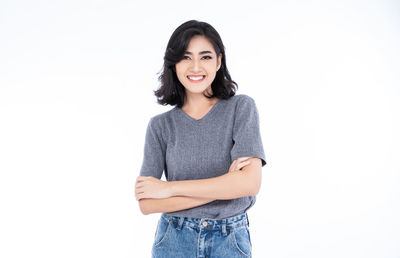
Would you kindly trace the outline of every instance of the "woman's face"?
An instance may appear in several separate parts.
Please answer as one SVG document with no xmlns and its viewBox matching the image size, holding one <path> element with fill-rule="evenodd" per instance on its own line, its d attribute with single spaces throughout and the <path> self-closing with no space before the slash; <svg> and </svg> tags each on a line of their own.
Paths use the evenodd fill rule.
<svg viewBox="0 0 400 258">
<path fill-rule="evenodd" d="M 177 77 L 186 90 L 186 93 L 202 93 L 206 90 L 211 93 L 211 84 L 215 77 L 216 73 L 220 67 L 222 55 L 221 53 L 218 58 L 212 44 L 211 44 L 205 36 L 195 35 L 190 41 L 188 47 L 182 60 L 181 60 L 175 65 Z"/>
</svg>

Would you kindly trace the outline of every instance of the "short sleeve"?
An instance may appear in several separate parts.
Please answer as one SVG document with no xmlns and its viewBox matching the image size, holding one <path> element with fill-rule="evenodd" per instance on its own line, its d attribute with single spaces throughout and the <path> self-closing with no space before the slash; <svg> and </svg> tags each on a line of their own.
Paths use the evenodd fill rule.
<svg viewBox="0 0 400 258">
<path fill-rule="evenodd" d="M 163 141 L 161 131 L 161 127 L 157 126 L 157 122 L 153 116 L 150 120 L 147 126 L 145 138 L 144 151 L 143 160 L 140 172 L 140 176 L 152 176 L 156 178 L 161 179 L 165 167 L 165 159 L 166 145 Z"/>
<path fill-rule="evenodd" d="M 236 107 L 234 123 L 233 130 L 233 146 L 231 150 L 231 159 L 232 161 L 238 158 L 243 157 L 256 157 L 261 159 L 262 163 L 262 167 L 267 164 L 260 132 L 258 111 L 255 102 L 251 97 L 246 95 L 242 95 L 241 99 L 239 99 Z"/>
</svg>

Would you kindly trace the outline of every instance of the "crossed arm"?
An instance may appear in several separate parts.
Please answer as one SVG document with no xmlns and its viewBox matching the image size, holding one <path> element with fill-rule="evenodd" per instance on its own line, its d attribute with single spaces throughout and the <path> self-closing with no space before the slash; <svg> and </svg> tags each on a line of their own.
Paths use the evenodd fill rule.
<svg viewBox="0 0 400 258">
<path fill-rule="evenodd" d="M 160 212 L 171 212 L 199 206 L 219 199 L 224 200 L 237 198 L 245 196 L 254 196 L 258 194 L 261 184 L 261 160 L 258 158 L 248 158 L 249 164 L 241 168 L 241 170 L 234 170 L 220 176 L 211 178 L 195 180 L 169 181 L 163 181 L 153 177 L 148 177 L 138 176 L 135 190 L 136 198 L 139 202 L 140 208 L 143 214 L 148 214 Z"/>
</svg>

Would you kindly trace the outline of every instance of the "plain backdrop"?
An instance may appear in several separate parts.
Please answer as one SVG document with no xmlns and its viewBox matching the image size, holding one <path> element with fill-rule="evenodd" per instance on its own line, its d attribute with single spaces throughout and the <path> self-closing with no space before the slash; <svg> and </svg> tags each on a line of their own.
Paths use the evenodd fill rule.
<svg viewBox="0 0 400 258">
<path fill-rule="evenodd" d="M 263 169 L 263 183 L 255 206 L 248 211 L 254 258 L 338 258 L 391 258 L 400 257 L 400 41 L 400 3 L 396 1 L 138 1 L 117 0 L 41 1 L 1 0 L 0 8 L 0 256 L 6 258 L 19 257 L 149 257 L 159 214 L 142 215 L 134 195 L 134 183 L 141 167 L 146 126 L 151 116 L 170 110 L 171 106 L 159 106 L 153 93 L 159 86 L 158 78 L 168 40 L 175 28 L 187 20 L 194 19 L 211 23 L 220 34 L 226 47 L 227 65 L 233 79 L 240 85 L 237 94 L 246 94 L 255 99 L 259 111 L 261 132 L 268 164 Z"/>
</svg>

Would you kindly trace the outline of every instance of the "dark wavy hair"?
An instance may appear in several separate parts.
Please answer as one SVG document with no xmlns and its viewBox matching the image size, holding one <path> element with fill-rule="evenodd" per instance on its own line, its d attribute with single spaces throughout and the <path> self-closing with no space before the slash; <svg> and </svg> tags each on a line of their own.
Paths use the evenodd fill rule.
<svg viewBox="0 0 400 258">
<path fill-rule="evenodd" d="M 173 33 L 167 45 L 164 57 L 164 62 L 161 74 L 158 78 L 161 84 L 160 88 L 154 92 L 157 97 L 157 102 L 162 105 L 177 105 L 180 109 L 183 105 L 185 96 L 185 88 L 180 82 L 176 74 L 175 65 L 177 63 L 182 59 L 192 37 L 196 35 L 201 35 L 206 37 L 213 46 L 218 58 L 220 53 L 222 54 L 221 65 L 211 85 L 212 92 L 212 96 L 203 95 L 208 98 L 216 97 L 222 99 L 227 99 L 234 96 L 238 87 L 237 83 L 232 80 L 226 65 L 225 48 L 217 31 L 208 23 L 195 20 L 190 20 L 180 25 Z"/>
</svg>

